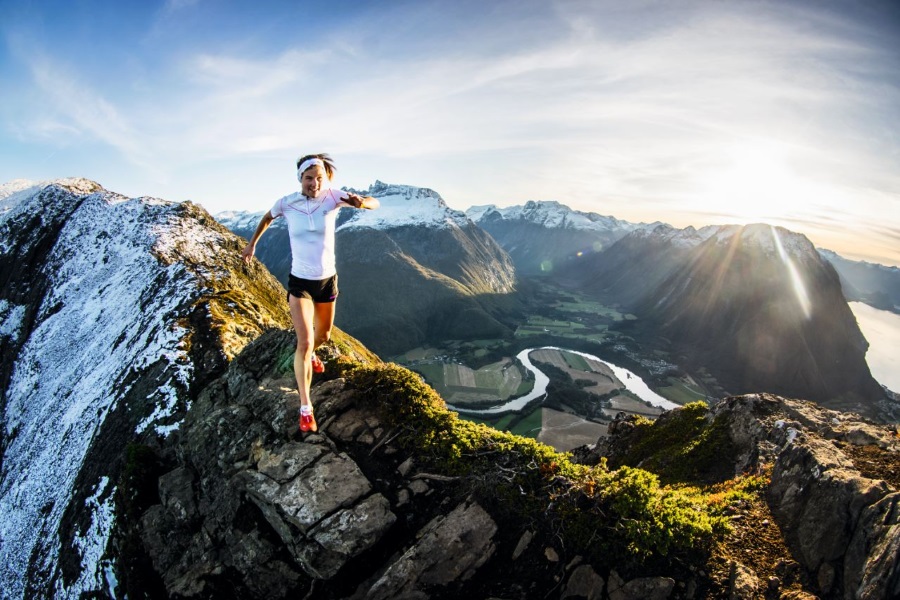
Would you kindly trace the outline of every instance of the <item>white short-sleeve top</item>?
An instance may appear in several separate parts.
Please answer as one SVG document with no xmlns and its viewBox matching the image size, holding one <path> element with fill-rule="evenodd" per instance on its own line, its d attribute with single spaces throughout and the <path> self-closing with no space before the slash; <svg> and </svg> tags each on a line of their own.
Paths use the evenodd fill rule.
<svg viewBox="0 0 900 600">
<path fill-rule="evenodd" d="M 299 278 L 310 280 L 321 280 L 329 278 L 336 273 L 335 258 L 335 227 L 338 211 L 343 206 L 352 206 L 346 202 L 348 193 L 338 190 L 327 189 L 313 199 L 300 194 L 279 199 L 269 212 L 273 218 L 284 217 L 288 228 L 292 258 L 291 274 Z"/>
</svg>

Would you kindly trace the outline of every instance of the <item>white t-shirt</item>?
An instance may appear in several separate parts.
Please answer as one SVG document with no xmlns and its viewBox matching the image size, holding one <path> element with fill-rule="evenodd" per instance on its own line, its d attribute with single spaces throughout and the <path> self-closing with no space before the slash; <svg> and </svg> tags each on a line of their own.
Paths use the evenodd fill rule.
<svg viewBox="0 0 900 600">
<path fill-rule="evenodd" d="M 310 280 L 321 280 L 329 278 L 336 273 L 335 260 L 335 226 L 338 210 L 343 206 L 352 206 L 344 200 L 349 197 L 347 193 L 339 190 L 327 189 L 316 198 L 308 198 L 300 194 L 283 198 L 277 201 L 270 211 L 272 218 L 285 217 L 289 235 L 292 257 L 291 274 L 299 278 Z"/>
</svg>

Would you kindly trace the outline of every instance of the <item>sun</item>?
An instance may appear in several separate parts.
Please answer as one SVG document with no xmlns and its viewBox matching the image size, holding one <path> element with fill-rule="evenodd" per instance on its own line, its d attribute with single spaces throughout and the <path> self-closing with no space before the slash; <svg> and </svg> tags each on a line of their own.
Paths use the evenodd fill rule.
<svg viewBox="0 0 900 600">
<path fill-rule="evenodd" d="M 701 183 L 701 195 L 703 202 L 715 207 L 717 212 L 734 217 L 734 222 L 742 223 L 765 222 L 776 222 L 801 209 L 809 199 L 810 189 L 804 180 L 790 167 L 790 154 L 787 145 L 770 142 L 752 142 L 727 149 L 721 168 L 706 175 Z"/>
</svg>

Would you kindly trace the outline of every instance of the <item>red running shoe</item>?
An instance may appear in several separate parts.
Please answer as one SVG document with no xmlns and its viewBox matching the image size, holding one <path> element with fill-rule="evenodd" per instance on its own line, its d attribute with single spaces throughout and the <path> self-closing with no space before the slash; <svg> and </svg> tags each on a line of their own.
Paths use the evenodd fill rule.
<svg viewBox="0 0 900 600">
<path fill-rule="evenodd" d="M 317 429 L 317 424 L 313 413 L 310 409 L 308 412 L 303 410 L 304 406 L 300 411 L 299 422 L 299 427 L 300 431 L 305 432 L 311 431 L 316 433 Z"/>
<path fill-rule="evenodd" d="M 311 360 L 313 371 L 315 373 L 323 373 L 325 369 L 323 363 L 319 357 L 313 352 Z"/>
</svg>

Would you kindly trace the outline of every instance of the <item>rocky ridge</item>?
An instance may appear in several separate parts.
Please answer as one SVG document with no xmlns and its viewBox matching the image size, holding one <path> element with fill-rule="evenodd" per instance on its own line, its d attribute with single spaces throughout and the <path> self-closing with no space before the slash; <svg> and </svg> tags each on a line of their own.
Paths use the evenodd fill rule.
<svg viewBox="0 0 900 600">
<path fill-rule="evenodd" d="M 2 469 L 0 476 L 0 594 L 5 598 L 38 597 L 76 597 L 106 589 L 112 568 L 106 549 L 115 520 L 113 505 L 125 450 L 132 441 L 164 438 L 177 428 L 196 392 L 217 375 L 234 355 L 266 328 L 289 326 L 280 285 L 259 265 L 244 266 L 239 260 L 240 241 L 196 205 L 149 198 L 126 198 L 84 178 L 38 183 L 19 181 L 0 189 L 0 400 Z"/>
<path fill-rule="evenodd" d="M 290 374 L 282 368 L 292 348 L 289 332 L 264 335 L 233 362 L 227 374 L 202 391 L 181 428 L 162 449 L 162 460 L 172 468 L 159 476 L 157 502 L 143 511 L 138 529 L 142 545 L 168 596 L 207 598 L 271 598 L 294 597 L 381 599 L 404 598 L 456 598 L 471 594 L 524 598 L 553 591 L 561 597 L 600 597 L 606 581 L 583 556 L 569 554 L 563 540 L 550 540 L 539 523 L 515 521 L 515 501 L 507 507 L 470 474 L 437 469 L 424 441 L 440 431 L 412 430 L 417 424 L 388 416 L 369 390 L 355 387 L 342 378 L 327 380 L 348 365 L 343 357 L 331 355 L 325 378 L 312 389 L 320 432 L 303 436 L 296 431 L 298 400 Z M 614 568 L 608 575 L 611 598 L 667 597 L 677 583 L 670 576 L 622 578 Z M 551 461 L 533 467 L 545 486 L 553 479 Z M 517 475 L 505 462 L 502 448 L 494 448 L 496 467 Z M 148 575 L 130 573 L 123 580 L 140 576 L 145 583 Z M 420 441 L 410 447 L 409 435 Z"/>
<path fill-rule="evenodd" d="M 773 519 L 790 556 L 752 553 L 753 538 L 763 537 L 769 518 L 750 519 L 751 511 L 737 511 L 734 518 L 748 520 L 738 525 L 747 533 L 736 547 L 720 546 L 719 563 L 727 565 L 720 575 L 729 581 L 718 586 L 721 594 L 739 578 L 746 591 L 737 595 L 742 598 L 783 598 L 785 581 L 822 598 L 892 598 L 900 596 L 900 434 L 897 426 L 878 425 L 852 414 L 829 410 L 814 403 L 765 394 L 752 394 L 728 398 L 708 410 L 703 409 L 692 441 L 711 433 L 720 435 L 717 453 L 699 477 L 726 473 L 769 472 L 763 514 Z M 610 426 L 610 436 L 581 458 L 588 461 L 604 456 L 612 467 L 628 461 L 664 472 L 678 461 L 690 460 L 691 451 L 678 452 L 669 447 L 657 452 L 634 453 L 635 448 L 652 447 L 646 443 L 653 431 L 667 428 L 687 408 L 665 414 L 650 427 L 624 415 Z"/>
<path fill-rule="evenodd" d="M 381 386 L 402 376 L 402 370 L 390 365 L 363 367 L 378 376 L 360 378 L 355 363 L 333 353 L 325 377 L 313 386 L 320 433 L 302 436 L 296 432 L 297 395 L 284 365 L 290 353 L 290 333 L 273 332 L 260 338 L 230 365 L 228 372 L 201 393 L 181 429 L 162 450 L 158 494 L 145 503 L 139 525 L 141 543 L 168 595 L 184 597 L 442 598 L 476 597 L 523 598 L 784 598 L 885 598 L 899 593 L 897 484 L 856 468 L 850 448 L 866 448 L 894 461 L 900 445 L 896 431 L 808 403 L 765 394 L 728 398 L 701 416 L 704 427 L 723 435 L 691 438 L 695 445 L 715 450 L 716 467 L 693 477 L 719 483 L 742 473 L 771 472 L 758 501 L 771 505 L 771 516 L 792 554 L 748 564 L 737 549 L 716 544 L 710 552 L 652 551 L 640 561 L 621 546 L 609 545 L 625 515 L 606 520 L 615 503 L 598 512 L 592 507 L 601 487 L 626 474 L 642 473 L 620 462 L 649 434 L 696 412 L 695 407 L 670 411 L 655 424 L 619 419 L 609 440 L 576 454 L 581 463 L 595 462 L 590 489 L 564 476 L 568 459 L 551 451 L 518 462 L 523 446 L 491 445 L 490 476 L 435 460 L 434 442 L 456 434 L 423 421 L 417 413 L 432 413 L 448 424 L 454 418 L 439 406 L 399 396 Z M 591 532 L 586 546 L 577 527 L 558 525 L 574 515 Z M 503 477 L 508 476 L 522 492 L 506 496 Z M 538 511 L 522 513 L 524 501 L 537 498 Z M 741 502 L 726 508 L 736 524 Z M 460 447 L 461 457 L 482 452 Z M 653 464 L 644 456 L 633 467 Z M 607 552 L 591 553 L 590 547 L 605 547 Z"/>
</svg>

